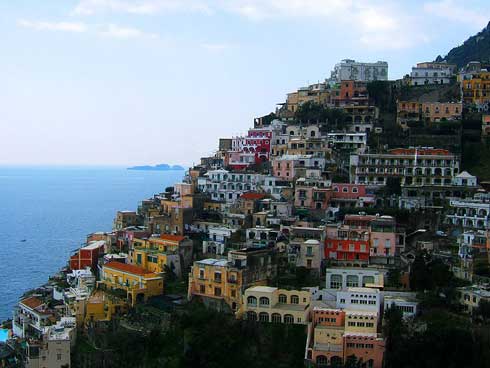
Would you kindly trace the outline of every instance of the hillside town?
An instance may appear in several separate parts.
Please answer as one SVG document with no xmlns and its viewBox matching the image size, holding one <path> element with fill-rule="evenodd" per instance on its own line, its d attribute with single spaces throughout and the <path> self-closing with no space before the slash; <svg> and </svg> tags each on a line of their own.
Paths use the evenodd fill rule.
<svg viewBox="0 0 490 368">
<path fill-rule="evenodd" d="M 424 336 L 427 344 L 438 325 L 437 318 L 464 324 L 474 337 L 476 326 L 484 326 L 490 318 L 490 178 L 473 157 L 473 147 L 487 147 L 490 137 L 490 66 L 475 60 L 461 68 L 443 61 L 418 63 L 400 80 L 388 80 L 388 62 L 365 62 L 345 59 L 334 66 L 327 80 L 293 90 L 267 115 L 255 118 L 246 135 L 219 138 L 215 152 L 187 170 L 182 181 L 141 202 L 136 211 L 117 211 L 112 229 L 95 229 L 67 261 L 67 265 L 41 286 L 23 295 L 2 329 L 9 331 L 5 342 L 0 344 L 0 367 L 56 368 L 93 366 L 91 359 L 117 362 L 113 348 L 104 336 L 122 329 L 141 336 L 153 336 L 154 330 L 171 331 L 177 315 L 191 316 L 193 308 L 202 308 L 226 319 L 220 333 L 227 336 L 226 324 L 237 323 L 249 326 L 274 326 L 286 340 L 293 329 L 299 333 L 299 361 L 309 367 L 397 367 L 400 353 L 417 360 L 417 356 L 405 350 L 414 337 Z M 193 334 L 187 334 L 182 354 L 190 349 Z"/>
</svg>

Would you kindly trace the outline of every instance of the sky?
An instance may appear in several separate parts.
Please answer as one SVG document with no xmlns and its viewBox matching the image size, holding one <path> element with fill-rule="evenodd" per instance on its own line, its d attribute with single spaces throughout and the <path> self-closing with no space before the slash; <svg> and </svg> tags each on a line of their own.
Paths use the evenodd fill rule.
<svg viewBox="0 0 490 368">
<path fill-rule="evenodd" d="M 347 58 L 363 61 L 388 60 L 390 79 L 401 78 L 417 62 L 433 60 L 439 54 L 443 55 L 483 28 L 490 19 L 490 1 L 486 0 L 411 0 L 73 0 L 0 0 L 0 165 L 131 165 L 165 163 L 191 165 L 217 149 L 218 138 L 244 134 L 253 124 L 253 118 L 274 111 L 277 103 L 283 102 L 287 93 L 307 84 L 324 80 L 338 61 Z"/>
</svg>

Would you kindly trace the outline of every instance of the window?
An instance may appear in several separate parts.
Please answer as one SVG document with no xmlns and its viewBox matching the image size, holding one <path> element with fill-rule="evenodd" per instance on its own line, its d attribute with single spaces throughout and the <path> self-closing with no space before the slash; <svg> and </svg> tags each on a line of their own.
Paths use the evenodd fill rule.
<svg viewBox="0 0 490 368">
<path fill-rule="evenodd" d="M 278 300 L 279 300 L 279 304 L 280 303 L 286 304 L 287 302 L 287 296 L 284 294 L 280 294 Z"/>
<path fill-rule="evenodd" d="M 247 314 L 247 320 L 253 321 L 257 321 L 257 315 L 256 313 L 252 311 L 248 311 Z"/>
<path fill-rule="evenodd" d="M 269 298 L 265 297 L 260 297 L 259 302 L 260 306 L 269 306 L 270 303 Z"/>
<path fill-rule="evenodd" d="M 214 275 L 214 280 L 215 282 L 219 282 L 220 284 L 221 280 L 221 272 L 215 272 Z"/>
<path fill-rule="evenodd" d="M 359 279 L 357 275 L 348 275 L 347 278 L 347 287 L 358 287 L 359 285 Z"/>
<path fill-rule="evenodd" d="M 262 322 L 269 322 L 269 314 L 265 312 L 261 312 L 259 315 L 259 321 Z"/>
<path fill-rule="evenodd" d="M 294 316 L 289 314 L 285 314 L 287 315 L 284 315 L 284 323 L 289 324 L 293 324 L 294 322 Z"/>
<path fill-rule="evenodd" d="M 352 193 L 358 193 L 358 188 L 357 187 L 353 187 L 352 189 Z"/>
<path fill-rule="evenodd" d="M 333 289 L 340 289 L 342 286 L 342 276 L 340 275 L 332 275 L 330 279 L 330 288 Z"/>
<path fill-rule="evenodd" d="M 257 304 L 257 298 L 254 296 L 249 296 L 247 299 L 247 304 L 251 306 L 256 306 Z"/>
<path fill-rule="evenodd" d="M 280 323 L 282 322 L 282 318 L 280 314 L 276 313 L 273 313 L 271 317 L 271 321 L 274 323 Z"/>
<path fill-rule="evenodd" d="M 217 296 L 221 296 L 221 288 L 216 287 L 214 290 L 214 295 Z"/>
<path fill-rule="evenodd" d="M 299 297 L 296 295 L 292 295 L 291 298 L 291 304 L 299 304 Z"/>
<path fill-rule="evenodd" d="M 199 291 L 201 294 L 205 294 L 205 285 L 200 285 L 199 287 Z"/>
</svg>

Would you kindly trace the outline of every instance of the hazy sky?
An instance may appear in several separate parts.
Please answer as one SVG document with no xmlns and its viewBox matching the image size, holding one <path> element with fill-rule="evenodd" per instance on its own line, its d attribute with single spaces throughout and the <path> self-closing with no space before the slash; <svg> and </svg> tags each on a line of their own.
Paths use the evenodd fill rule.
<svg viewBox="0 0 490 368">
<path fill-rule="evenodd" d="M 490 6 L 489 0 L 470 1 L 303 0 L 0 0 L 0 164 L 147 164 L 163 162 L 188 165 L 216 149 L 218 138 L 245 132 L 255 117 L 274 111 L 276 103 L 283 101 L 287 92 L 303 85 L 321 80 L 328 76 L 334 64 L 345 57 L 365 61 L 388 60 L 390 78 L 400 78 L 417 62 L 432 60 L 487 25 Z"/>
</svg>

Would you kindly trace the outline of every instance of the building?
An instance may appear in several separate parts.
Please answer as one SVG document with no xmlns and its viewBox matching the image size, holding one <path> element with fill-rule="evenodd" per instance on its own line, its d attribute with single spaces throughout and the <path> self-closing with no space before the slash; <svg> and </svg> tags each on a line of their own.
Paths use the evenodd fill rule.
<svg viewBox="0 0 490 368">
<path fill-rule="evenodd" d="M 452 184 L 456 186 L 469 187 L 477 187 L 478 183 L 477 182 L 477 177 L 470 174 L 466 171 L 463 171 L 457 175 L 453 178 L 453 182 Z"/>
<path fill-rule="evenodd" d="M 225 255 L 227 249 L 231 244 L 231 239 L 232 235 L 237 230 L 229 227 L 221 226 L 210 226 L 207 231 L 207 240 L 202 241 L 202 248 L 203 254 Z"/>
<path fill-rule="evenodd" d="M 482 114 L 482 129 L 481 127 L 482 133 L 482 140 L 486 140 L 486 139 L 490 138 L 490 114 Z"/>
<path fill-rule="evenodd" d="M 328 132 L 327 137 L 328 147 L 336 150 L 363 153 L 367 146 L 367 133 L 359 133 L 337 132 L 329 133 Z"/>
<path fill-rule="evenodd" d="M 337 83 L 348 80 L 368 82 L 378 80 L 388 80 L 388 63 L 384 61 L 378 61 L 374 63 L 360 62 L 356 62 L 355 60 L 345 59 L 335 65 L 334 69 L 331 73 L 331 80 Z"/>
<path fill-rule="evenodd" d="M 294 92 L 287 94 L 287 99 L 285 104 L 285 108 L 290 112 L 295 113 L 298 109 L 301 106 L 305 103 L 310 102 L 319 104 L 323 105 L 327 105 L 330 99 L 330 91 L 329 87 L 327 83 L 317 83 L 304 87 L 298 88 L 298 90 Z"/>
<path fill-rule="evenodd" d="M 332 183 L 332 195 L 330 199 L 329 208 L 356 207 L 356 208 L 367 207 L 373 206 L 375 202 L 375 198 L 374 194 L 368 192 L 366 185 L 361 184 L 339 183 Z"/>
<path fill-rule="evenodd" d="M 472 73 L 468 76 L 464 76 L 461 81 L 462 92 L 463 96 L 463 101 L 465 104 L 478 106 L 477 107 L 484 111 L 488 111 L 490 100 L 490 72 L 485 69 L 481 69 L 480 71 Z"/>
<path fill-rule="evenodd" d="M 115 218 L 113 228 L 115 230 L 121 230 L 127 227 L 132 226 L 136 226 L 141 225 L 141 222 L 138 215 L 135 211 L 118 211 Z"/>
<path fill-rule="evenodd" d="M 116 262 L 110 262 L 102 266 L 101 275 L 101 280 L 97 284 L 105 290 L 111 290 L 115 291 L 120 290 L 125 293 L 129 304 L 133 306 L 138 303 L 146 302 L 150 297 L 155 296 L 162 295 L 164 290 L 163 276 L 146 270 L 144 268 L 133 265 Z"/>
<path fill-rule="evenodd" d="M 489 200 L 473 199 L 451 199 L 449 202 L 449 209 L 446 215 L 446 223 L 454 226 L 458 226 L 464 229 L 478 229 L 483 230 L 489 228 L 490 204 Z"/>
<path fill-rule="evenodd" d="M 69 265 L 71 270 L 79 270 L 84 269 L 88 267 L 95 271 L 96 269 L 99 257 L 103 255 L 106 242 L 102 240 L 91 242 L 87 245 L 79 249 L 75 254 L 70 257 Z"/>
<path fill-rule="evenodd" d="M 333 262 L 347 266 L 354 266 L 365 265 L 370 263 L 387 264 L 393 264 L 395 259 L 404 250 L 405 235 L 402 229 L 397 229 L 395 218 L 388 216 L 354 215 L 346 215 L 342 223 L 326 225 L 325 254 L 325 258 Z"/>
<path fill-rule="evenodd" d="M 336 294 L 336 302 L 337 308 L 352 311 L 359 311 L 372 312 L 379 316 L 382 310 L 383 300 L 381 292 L 377 289 L 365 287 L 349 287 L 346 289 L 339 290 Z M 377 321 L 375 326 L 360 326 L 374 328 L 372 331 L 359 331 L 362 332 L 375 332 L 377 327 Z"/>
<path fill-rule="evenodd" d="M 474 286 L 462 287 L 457 289 L 458 291 L 459 301 L 465 311 L 469 313 L 473 313 L 478 307 L 481 301 L 483 300 L 490 303 L 490 289 L 488 286 L 472 285 Z"/>
<path fill-rule="evenodd" d="M 402 128 L 406 129 L 412 126 L 419 126 L 436 122 L 455 121 L 461 121 L 462 117 L 463 107 L 461 102 L 427 102 L 405 101 L 399 101 L 397 104 L 397 122 Z"/>
<path fill-rule="evenodd" d="M 47 304 L 39 297 L 35 296 L 32 296 L 21 300 L 15 308 L 13 314 L 12 331 L 15 336 L 22 338 L 27 338 L 42 339 L 43 334 L 47 332 L 48 326 L 52 324 L 52 320 L 54 316 L 54 312 L 48 308 Z"/>
<path fill-rule="evenodd" d="M 309 314 L 311 298 L 311 294 L 309 290 L 289 290 L 279 289 L 275 287 L 261 286 L 255 286 L 245 290 L 241 307 L 237 314 L 237 318 L 243 318 L 252 321 L 292 324 L 307 324 L 309 319 Z"/>
<path fill-rule="evenodd" d="M 452 73 L 450 68 L 434 68 L 430 66 L 417 66 L 412 68 L 410 76 L 410 83 L 412 86 L 416 86 L 438 84 L 449 84 L 451 80 Z"/>
<path fill-rule="evenodd" d="M 319 178 L 303 178 L 303 177 L 296 180 L 295 191 L 294 206 L 298 208 L 303 208 L 315 210 L 326 210 L 328 207 L 330 199 L 333 194 L 330 181 Z"/>
<path fill-rule="evenodd" d="M 452 76 L 453 75 L 457 72 L 457 65 L 455 64 L 450 64 L 445 61 L 441 61 L 443 62 L 425 62 L 417 63 L 417 67 L 419 68 L 436 69 L 444 70 L 449 69 L 449 70 Z"/>
<path fill-rule="evenodd" d="M 350 287 L 371 287 L 384 288 L 384 280 L 387 272 L 380 269 L 373 268 L 345 267 L 338 267 L 330 268 L 330 267 L 326 269 L 326 289 L 338 290 L 341 289 L 346 289 Z"/>
<path fill-rule="evenodd" d="M 40 339 L 30 339 L 26 341 L 24 348 L 24 367 L 29 368 L 61 368 L 70 367 L 71 363 L 71 348 L 75 345 L 76 339 L 76 327 L 75 318 L 68 317 L 64 317 L 53 325 L 48 327 L 46 331 Z"/>
<path fill-rule="evenodd" d="M 418 311 L 418 301 L 415 293 L 406 292 L 382 291 L 384 307 L 384 312 L 389 308 L 395 308 L 402 312 L 403 318 L 412 318 L 416 316 Z"/>
<path fill-rule="evenodd" d="M 450 185 L 453 179 L 459 172 L 460 160 L 458 156 L 444 149 L 428 148 L 398 148 L 389 150 L 388 153 L 368 153 L 353 155 L 350 156 L 350 182 L 357 184 L 386 185 L 388 178 L 399 178 L 401 186 L 425 186 L 429 185 L 438 186 Z"/>
<path fill-rule="evenodd" d="M 223 201 L 229 204 L 235 202 L 243 193 L 257 190 L 257 186 L 262 182 L 263 176 L 259 174 L 250 172 L 232 172 L 222 169 L 208 171 L 204 176 L 198 178 L 198 188 L 201 192 L 210 194 L 212 200 L 216 200 Z"/>
<path fill-rule="evenodd" d="M 314 155 L 283 155 L 272 160 L 272 173 L 275 177 L 285 181 L 293 181 L 302 174 L 304 175 L 308 169 L 317 169 L 323 172 L 325 165 L 325 159 Z"/>
<path fill-rule="evenodd" d="M 252 286 L 266 285 L 269 280 L 276 275 L 277 269 L 274 255 L 269 249 L 253 248 L 245 248 L 247 249 L 235 250 L 228 252 L 228 259 L 206 259 L 194 262 L 189 275 L 188 300 L 199 297 L 204 303 L 212 308 L 222 311 L 237 312 L 241 306 L 243 293 L 246 289 Z"/>
</svg>

